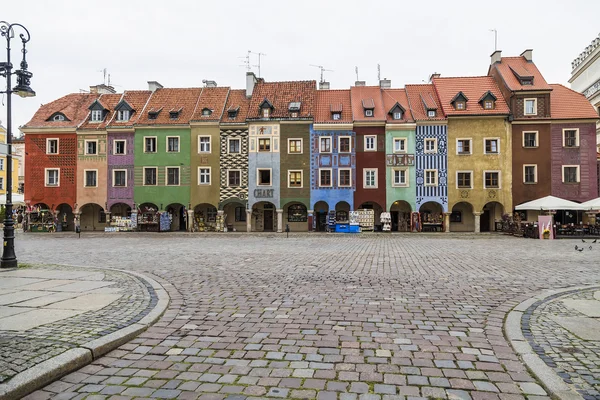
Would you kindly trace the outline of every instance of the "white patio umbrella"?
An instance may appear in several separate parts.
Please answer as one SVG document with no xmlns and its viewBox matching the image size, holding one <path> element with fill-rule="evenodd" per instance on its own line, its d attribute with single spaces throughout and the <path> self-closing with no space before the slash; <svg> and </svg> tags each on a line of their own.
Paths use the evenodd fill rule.
<svg viewBox="0 0 600 400">
<path fill-rule="evenodd" d="M 582 207 L 584 207 L 584 210 L 600 210 L 600 197 L 593 199 L 588 201 L 581 204 Z"/>
<path fill-rule="evenodd" d="M 516 210 L 585 210 L 582 204 L 577 203 L 567 200 L 552 196 L 547 196 L 542 198 L 521 204 L 515 207 Z"/>
<path fill-rule="evenodd" d="M 13 193 L 12 196 L 12 204 L 15 205 L 25 205 L 24 199 L 24 195 L 22 194 L 17 194 Z M 0 195 L 0 204 L 5 206 L 6 202 L 6 196 L 7 195 L 4 194 Z"/>
</svg>

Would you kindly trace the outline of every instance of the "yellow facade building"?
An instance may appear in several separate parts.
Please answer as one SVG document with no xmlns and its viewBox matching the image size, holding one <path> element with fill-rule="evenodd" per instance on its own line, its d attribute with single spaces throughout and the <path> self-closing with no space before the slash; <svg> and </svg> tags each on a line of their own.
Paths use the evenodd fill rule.
<svg viewBox="0 0 600 400">
<path fill-rule="evenodd" d="M 7 173 L 6 169 L 7 163 L 7 157 L 4 155 L 0 155 L 0 195 L 5 195 L 7 186 Z M 19 164 L 20 160 L 19 157 L 13 154 L 12 161 L 13 159 L 12 168 L 12 191 L 13 195 L 18 193 L 18 176 Z M 5 128 L 0 124 L 0 143 L 6 143 L 6 137 L 7 133 Z"/>
</svg>

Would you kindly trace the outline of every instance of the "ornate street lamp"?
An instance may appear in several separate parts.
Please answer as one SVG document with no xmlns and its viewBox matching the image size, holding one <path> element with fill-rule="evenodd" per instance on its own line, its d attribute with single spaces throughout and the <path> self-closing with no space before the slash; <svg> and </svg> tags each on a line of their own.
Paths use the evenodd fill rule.
<svg viewBox="0 0 600 400">
<path fill-rule="evenodd" d="M 6 77 L 6 91 L 2 92 L 7 94 L 7 136 L 6 140 L 7 148 L 7 166 L 6 170 L 7 174 L 6 206 L 5 211 L 3 246 L 3 252 L 0 261 L 0 268 L 14 268 L 18 266 L 16 255 L 14 249 L 14 221 L 12 215 L 12 123 L 12 107 L 11 96 L 13 93 L 23 97 L 31 97 L 35 96 L 35 92 L 30 88 L 30 80 L 33 74 L 27 70 L 28 66 L 26 59 L 26 44 L 30 39 L 29 31 L 22 25 L 17 23 L 11 24 L 4 21 L 0 21 L 0 35 L 6 39 L 7 47 L 6 46 L 7 54 L 6 62 L 0 62 L 0 76 Z M 22 50 L 23 58 L 20 64 L 20 69 L 13 72 L 17 77 L 17 85 L 12 89 L 12 66 L 10 58 L 11 49 L 10 44 L 16 28 L 24 32 L 19 34 L 22 44 Z"/>
</svg>

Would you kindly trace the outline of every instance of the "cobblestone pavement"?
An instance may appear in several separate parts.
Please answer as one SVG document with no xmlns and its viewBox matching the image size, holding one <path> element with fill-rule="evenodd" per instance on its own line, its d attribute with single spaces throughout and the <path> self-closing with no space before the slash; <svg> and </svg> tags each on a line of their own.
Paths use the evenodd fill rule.
<svg viewBox="0 0 600 400">
<path fill-rule="evenodd" d="M 93 269 L 83 272 L 74 268 L 54 265 L 49 265 L 42 268 L 31 267 L 17 271 L 3 271 L 0 275 L 1 283 L 8 282 L 0 290 L 0 383 L 4 383 L 17 374 L 66 351 L 116 331 L 139 320 L 151 310 L 155 300 L 154 290 L 139 279 L 124 273 L 106 270 Z M 91 298 L 108 297 L 115 299 L 99 309 L 93 305 L 89 308 L 83 297 Z M 46 313 L 57 314 L 56 321 L 40 325 L 34 319 L 43 319 Z M 61 276 L 66 280 L 49 279 L 50 275 L 57 277 Z M 72 306 L 61 307 L 60 303 L 72 303 Z M 85 290 L 85 296 L 77 297 L 81 290 Z M 79 305 L 74 304 L 73 298 L 77 298 Z M 12 281 L 17 281 L 18 285 L 14 287 Z"/>
<path fill-rule="evenodd" d="M 356 399 L 448 398 L 453 399 L 549 399 L 547 392 L 539 386 L 504 338 L 502 326 L 509 309 L 543 290 L 600 282 L 599 249 L 574 252 L 571 240 L 545 241 L 486 235 L 297 235 L 286 239 L 284 235 L 86 234 L 80 239 L 67 235 L 20 235 L 17 239 L 17 254 L 23 262 L 48 262 L 64 264 L 112 265 L 153 275 L 169 292 L 172 302 L 160 321 L 137 338 L 89 365 L 32 394 L 30 399 L 113 398 L 249 399 L 253 398 Z"/>
<path fill-rule="evenodd" d="M 585 398 L 590 399 L 600 399 L 600 333 L 597 329 L 600 325 L 600 287 L 588 290 L 578 291 L 552 296 L 531 306 L 526 314 L 529 318 L 524 318 L 523 322 L 530 331 L 529 342 L 536 353 L 561 377 Z M 572 322 L 579 325 L 575 334 L 566 328 L 572 328 L 568 325 Z M 578 337 L 577 333 L 585 338 Z M 590 314 L 595 317 L 590 319 Z"/>
</svg>

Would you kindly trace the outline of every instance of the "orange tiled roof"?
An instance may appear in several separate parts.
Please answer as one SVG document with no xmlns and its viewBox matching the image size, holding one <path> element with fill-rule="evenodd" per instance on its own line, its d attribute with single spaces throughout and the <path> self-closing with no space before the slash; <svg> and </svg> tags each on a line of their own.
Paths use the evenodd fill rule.
<svg viewBox="0 0 600 400">
<path fill-rule="evenodd" d="M 445 118 L 438 99 L 434 86 L 431 84 L 415 84 L 405 86 L 413 118 L 417 121 L 438 120 L 444 120 Z M 428 109 L 432 109 L 436 111 L 436 116 L 432 118 L 428 117 Z"/>
<path fill-rule="evenodd" d="M 246 90 L 230 90 L 221 120 L 221 123 L 244 123 L 247 117 L 250 101 L 250 99 L 246 97 Z M 229 110 L 236 110 L 237 108 L 237 113 L 235 118 L 229 118 Z"/>
<path fill-rule="evenodd" d="M 88 113 L 88 116 L 80 126 L 79 129 L 105 129 L 107 125 L 110 121 L 114 114 L 114 110 L 115 106 L 119 103 L 123 95 L 124 94 L 101 94 L 97 100 L 108 112 L 106 113 L 105 117 L 102 121 L 97 123 L 92 123 L 90 120 L 92 115 Z"/>
<path fill-rule="evenodd" d="M 398 123 L 414 122 L 407 96 L 405 89 L 381 89 L 384 109 L 386 113 L 387 122 Z M 394 120 L 390 112 L 395 106 L 397 102 L 405 111 L 402 120 Z"/>
<path fill-rule="evenodd" d="M 24 128 L 42 128 L 55 127 L 59 128 L 72 127 L 74 128 L 84 121 L 89 113 L 88 107 L 100 96 L 98 94 L 82 93 L 73 93 L 62 97 L 50 103 L 41 106 L 34 115 L 30 121 L 25 124 Z M 58 112 L 64 114 L 68 121 L 47 121 L 51 116 Z"/>
<path fill-rule="evenodd" d="M 352 123 L 352 110 L 350 94 L 350 90 L 346 89 L 347 90 L 319 90 L 316 92 L 315 115 L 315 123 Z M 333 112 L 340 112 L 341 116 L 339 120 L 333 120 L 332 115 Z"/>
<path fill-rule="evenodd" d="M 259 81 L 254 88 L 248 114 L 248 119 L 261 119 L 261 114 L 260 105 L 265 99 L 274 106 L 271 114 L 271 118 L 290 118 L 290 114 L 288 108 L 290 102 L 301 102 L 301 106 L 298 118 L 313 118 L 316 87 L 316 81 L 295 81 L 273 82 L 265 82 Z"/>
<path fill-rule="evenodd" d="M 192 118 L 203 88 L 160 88 L 153 93 L 141 116 L 140 116 L 135 125 L 175 125 L 188 124 Z M 148 113 L 152 110 L 156 111 L 160 110 L 156 119 L 149 119 Z M 180 111 L 178 119 L 170 119 L 170 111 Z"/>
<path fill-rule="evenodd" d="M 500 62 L 494 64 L 489 68 L 496 68 L 509 89 L 512 91 L 531 90 L 550 90 L 550 87 L 539 70 L 533 62 L 528 62 L 524 57 L 520 56 L 518 57 L 502 57 Z M 528 76 L 533 78 L 533 85 L 522 85 L 515 74 L 524 77 Z"/>
<path fill-rule="evenodd" d="M 225 105 L 230 88 L 228 87 L 204 87 L 202 90 L 198 104 L 192 118 L 193 121 L 219 121 L 223 114 Z M 211 114 L 207 116 L 202 115 L 205 108 L 211 110 Z"/>
<path fill-rule="evenodd" d="M 123 95 L 115 105 L 115 108 L 121 101 L 125 101 L 134 110 L 133 113 L 128 121 L 117 121 L 117 113 L 114 109 L 114 106 L 109 115 L 107 125 L 109 127 L 130 127 L 134 125 L 142 115 L 144 108 L 153 92 L 146 90 L 128 90 L 123 93 Z"/>
<path fill-rule="evenodd" d="M 564 86 L 559 84 L 551 84 L 550 86 L 552 90 L 551 95 L 551 114 L 552 119 L 599 119 L 599 116 L 595 109 L 583 95 Z"/>
<path fill-rule="evenodd" d="M 493 78 L 489 76 L 482 76 L 478 77 L 463 77 L 433 78 L 433 85 L 440 101 L 443 112 L 447 116 L 476 115 L 506 115 L 510 113 L 508 106 L 497 85 Z M 478 101 L 488 90 L 497 98 L 494 109 L 486 110 Z M 468 99 L 465 110 L 455 110 L 451 103 L 452 99 L 461 91 Z"/>
<path fill-rule="evenodd" d="M 355 121 L 367 121 L 371 122 L 378 121 L 385 121 L 387 112 L 384 108 L 381 94 L 381 90 L 379 86 L 351 86 L 351 95 L 353 119 Z M 367 107 L 373 106 L 373 117 L 366 117 L 363 106 L 363 102 L 370 103 L 372 99 L 372 104 L 367 104 Z"/>
</svg>

